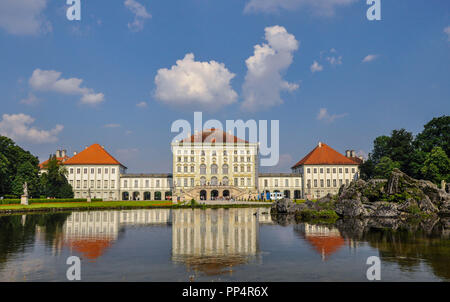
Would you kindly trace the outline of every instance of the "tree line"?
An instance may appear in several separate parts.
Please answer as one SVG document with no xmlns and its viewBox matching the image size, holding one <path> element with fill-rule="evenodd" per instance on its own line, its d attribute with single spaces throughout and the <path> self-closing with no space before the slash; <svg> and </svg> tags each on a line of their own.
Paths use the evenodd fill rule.
<svg viewBox="0 0 450 302">
<path fill-rule="evenodd" d="M 73 198 L 73 193 L 72 188 L 68 182 L 66 176 L 66 171 L 64 167 L 58 163 L 55 155 L 50 155 L 48 163 L 45 167 L 48 171 L 39 176 L 39 161 L 37 157 L 33 155 L 28 151 L 24 150 L 11 139 L 4 136 L 0 136 L 0 197 L 11 198 L 19 198 L 23 193 L 23 184 L 27 182 L 30 197 L 35 198 Z"/>
<path fill-rule="evenodd" d="M 390 136 L 380 136 L 375 139 L 373 145 L 373 149 L 368 158 L 360 167 L 361 178 L 365 179 L 378 178 L 388 178 L 394 168 L 398 168 L 413 178 L 429 180 L 437 184 L 444 180 L 448 183 L 450 182 L 450 116 L 443 116 L 434 118 L 425 125 L 423 131 L 416 136 L 404 129 L 397 130 L 393 130 Z"/>
</svg>

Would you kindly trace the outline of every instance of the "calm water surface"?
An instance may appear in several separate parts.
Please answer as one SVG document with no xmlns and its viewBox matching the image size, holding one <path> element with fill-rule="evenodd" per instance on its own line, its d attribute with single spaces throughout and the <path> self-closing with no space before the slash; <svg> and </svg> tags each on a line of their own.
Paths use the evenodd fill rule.
<svg viewBox="0 0 450 302">
<path fill-rule="evenodd" d="M 237 209 L 180 209 L 174 210 L 162 209 L 80 212 L 34 215 L 0 216 L 0 281 L 66 281 L 67 259 L 70 255 L 81 257 L 81 281 L 319 281 L 366 281 L 367 260 L 368 256 L 378 256 L 381 260 L 381 277 L 383 281 L 450 281 L 450 241 L 449 220 L 442 219 L 420 224 L 399 224 L 394 221 L 342 220 L 332 224 L 297 223 L 286 220 L 286 216 L 271 216 L 266 208 L 241 208 Z M 386 228 L 386 224 L 395 225 L 396 231 Z"/>
</svg>

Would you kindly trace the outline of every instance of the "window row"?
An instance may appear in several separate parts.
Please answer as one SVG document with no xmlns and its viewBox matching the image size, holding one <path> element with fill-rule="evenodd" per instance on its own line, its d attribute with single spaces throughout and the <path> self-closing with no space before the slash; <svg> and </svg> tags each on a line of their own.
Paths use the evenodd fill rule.
<svg viewBox="0 0 450 302">
<path fill-rule="evenodd" d="M 285 188 L 290 186 L 290 182 L 289 179 L 285 179 L 284 182 L 283 181 L 279 181 L 279 179 L 274 179 L 273 181 L 274 187 L 278 187 L 280 182 L 281 186 L 284 183 Z M 269 183 L 268 179 L 264 179 L 264 187 L 269 187 Z M 300 184 L 299 179 L 295 179 L 295 186 L 298 187 L 299 187 Z"/>
<path fill-rule="evenodd" d="M 184 153 L 179 150 L 178 149 L 177 155 L 181 155 L 182 154 L 186 155 L 188 154 L 195 155 L 195 151 L 191 149 L 190 153 L 188 150 L 184 150 Z M 239 154 L 244 154 L 251 155 L 250 150 L 240 150 L 240 152 Z M 216 150 L 212 150 L 211 153 L 212 156 L 217 156 L 218 152 Z M 206 152 L 207 153 L 205 150 L 201 150 L 200 153 L 201 156 L 206 156 Z M 222 153 L 225 156 L 229 155 L 229 153 L 227 150 L 223 150 Z M 239 151 L 235 150 L 233 152 L 234 155 L 238 155 L 238 152 Z"/>
<path fill-rule="evenodd" d="M 91 179 L 89 183 L 88 182 L 87 180 L 84 180 L 82 184 L 82 188 L 86 189 L 88 188 L 95 189 L 94 188 L 100 189 L 102 188 L 107 189 L 112 188 L 110 189 L 115 189 L 115 180 L 111 180 L 109 183 L 108 180 L 104 180 L 103 183 L 103 188 L 102 185 L 102 181 L 100 180 L 95 181 Z M 80 189 L 81 187 L 81 182 L 80 180 L 76 180 L 76 189 Z M 74 181 L 72 180 L 70 180 L 70 184 L 73 188 L 74 186 Z M 89 187 L 88 187 L 88 183 L 89 185 Z"/>
<path fill-rule="evenodd" d="M 95 174 L 95 168 L 70 168 L 69 171 L 70 174 L 74 174 L 75 171 L 77 175 L 78 174 L 81 174 L 81 171 L 83 171 L 83 174 L 88 174 L 89 169 L 90 170 L 90 174 Z M 97 168 L 97 174 L 102 174 L 102 168 Z M 104 174 L 108 174 L 109 173 L 109 169 L 108 168 L 104 168 Z M 116 169 L 115 168 L 111 168 L 111 174 L 115 174 L 116 173 Z"/>
<path fill-rule="evenodd" d="M 338 181 L 335 179 L 331 180 L 329 179 L 327 180 L 326 181 L 326 187 L 339 187 L 343 185 L 343 181 L 344 180 L 340 179 Z M 325 187 L 325 180 L 321 179 L 323 180 L 320 180 L 320 187 Z M 314 187 L 318 187 L 318 180 L 316 179 L 314 180 L 313 181 Z M 311 188 L 311 180 L 307 180 L 307 188 Z M 350 181 L 348 180 L 350 179 L 346 179 L 345 182 L 346 185 L 348 185 Z"/>
<path fill-rule="evenodd" d="M 131 181 L 133 180 L 127 181 L 129 180 L 123 180 L 123 187 L 126 188 L 140 188 L 140 185 L 139 180 L 135 179 L 137 180 Z M 150 188 L 153 183 L 153 181 L 151 184 L 149 179 L 145 179 L 147 180 L 143 181 L 143 184 L 145 188 Z M 161 180 L 157 179 L 156 179 L 154 183 L 156 188 L 160 188 L 162 183 Z"/>
<path fill-rule="evenodd" d="M 307 173 L 311 173 L 311 169 L 313 172 L 313 173 L 317 173 L 318 170 L 320 174 L 324 173 L 324 168 L 307 168 Z M 331 173 L 332 170 L 332 173 L 336 173 L 337 172 L 337 168 L 326 168 L 326 173 Z M 341 173 L 344 171 L 346 172 L 344 173 L 349 173 L 349 168 L 345 168 L 343 171 L 343 168 L 339 168 L 338 170 L 340 174 Z M 353 168 L 351 169 L 351 173 L 355 173 L 357 169 Z"/>
</svg>

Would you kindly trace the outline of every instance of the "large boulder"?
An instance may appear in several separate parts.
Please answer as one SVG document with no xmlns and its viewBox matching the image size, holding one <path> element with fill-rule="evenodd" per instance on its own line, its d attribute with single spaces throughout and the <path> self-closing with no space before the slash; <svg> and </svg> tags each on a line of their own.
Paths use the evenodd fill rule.
<svg viewBox="0 0 450 302">
<path fill-rule="evenodd" d="M 346 217 L 360 217 L 367 216 L 367 211 L 364 207 L 361 201 L 357 199 L 353 200 L 349 199 L 346 199 L 342 200 L 338 200 L 335 205 L 335 211 L 338 215 Z"/>
<path fill-rule="evenodd" d="M 305 204 L 298 204 L 287 198 L 283 198 L 283 199 L 278 200 L 272 204 L 271 211 L 272 213 L 283 214 L 294 214 L 298 211 L 300 211 L 306 208 L 308 206 Z"/>
</svg>

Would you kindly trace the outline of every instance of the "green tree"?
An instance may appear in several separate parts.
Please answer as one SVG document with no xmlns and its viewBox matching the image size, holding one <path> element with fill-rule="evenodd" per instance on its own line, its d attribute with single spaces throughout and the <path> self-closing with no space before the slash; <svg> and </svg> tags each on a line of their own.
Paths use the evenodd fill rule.
<svg viewBox="0 0 450 302">
<path fill-rule="evenodd" d="M 53 155 L 44 167 L 48 171 L 42 173 L 40 182 L 42 189 L 42 194 L 48 197 L 63 198 L 73 198 L 73 192 L 72 188 L 68 182 L 66 177 L 67 171 L 64 166 L 60 164 L 54 155 Z"/>
<path fill-rule="evenodd" d="M 450 161 L 447 155 L 441 147 L 434 147 L 431 152 L 427 154 L 426 159 L 422 168 L 421 171 L 425 178 L 434 182 L 435 183 L 440 183 L 442 179 L 450 183 Z"/>
<path fill-rule="evenodd" d="M 424 152 L 430 152 L 435 147 L 441 147 L 448 157 L 450 157 L 450 116 L 444 116 L 440 117 L 434 118 L 424 126 L 424 130 L 419 134 L 417 136 L 414 142 L 416 149 L 420 149 Z"/>
<path fill-rule="evenodd" d="M 25 182 L 27 183 L 29 195 L 32 197 L 39 197 L 39 184 L 38 167 L 34 165 L 28 161 L 21 163 L 17 170 L 17 172 L 12 183 L 12 194 L 19 196 L 23 194 L 23 185 Z"/>
<path fill-rule="evenodd" d="M 390 158 L 386 156 L 383 156 L 380 161 L 374 168 L 374 177 L 377 178 L 381 178 L 385 179 L 389 178 L 390 175 L 393 169 L 398 168 L 401 166 L 399 162 L 394 161 Z"/>
</svg>

